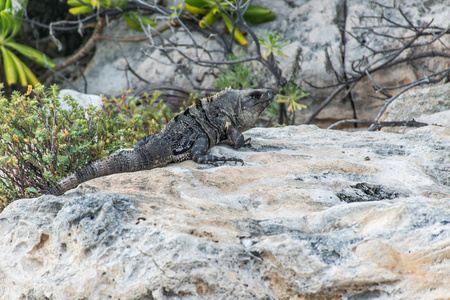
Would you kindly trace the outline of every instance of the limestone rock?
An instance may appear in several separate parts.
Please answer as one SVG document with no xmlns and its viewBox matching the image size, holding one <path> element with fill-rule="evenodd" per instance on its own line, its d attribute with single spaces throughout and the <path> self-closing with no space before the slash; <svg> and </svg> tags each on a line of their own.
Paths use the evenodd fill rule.
<svg viewBox="0 0 450 300">
<path fill-rule="evenodd" d="M 100 96 L 98 95 L 89 94 L 85 94 L 72 90 L 66 89 L 64 89 L 59 92 L 59 100 L 61 104 L 61 108 L 66 110 L 70 108 L 69 107 L 64 98 L 64 97 L 69 96 L 81 106 L 86 108 L 90 106 L 91 105 L 96 106 L 94 107 L 99 108 L 101 107 L 103 102 L 102 101 Z"/>
<path fill-rule="evenodd" d="M 416 121 L 425 123 L 433 125 L 443 126 L 449 128 L 450 128 L 450 110 L 445 110 L 447 111 L 444 111 L 427 115 L 420 115 L 422 116 L 416 118 Z"/>
<path fill-rule="evenodd" d="M 370 49 L 383 50 L 402 47 L 404 43 L 394 39 L 367 34 L 367 30 L 361 30 L 356 27 L 375 26 L 375 31 L 386 36 L 411 36 L 413 32 L 403 29 L 381 26 L 378 18 L 370 18 L 360 21 L 360 15 L 380 15 L 382 9 L 371 1 L 357 0 L 347 1 L 346 30 L 354 35 L 356 39 L 346 35 L 344 64 L 346 72 L 353 73 L 351 65 L 361 62 L 364 67 L 374 63 L 374 67 L 379 66 L 374 62 L 381 59 L 380 55 L 372 56 Z M 425 59 L 399 64 L 394 67 L 371 74 L 375 82 L 380 86 L 395 86 L 410 83 L 431 73 L 439 71 L 448 67 L 443 58 L 436 58 L 430 57 Z M 433 20 L 433 25 L 446 28 L 449 24 L 445 17 L 449 12 L 449 7 L 445 4 L 438 1 L 419 2 L 399 0 L 401 1 L 376 1 L 387 7 L 395 6 L 402 9 L 403 14 L 412 22 L 424 26 Z M 372 82 L 366 77 L 355 86 L 351 93 L 358 111 L 358 117 L 362 119 L 367 118 L 372 118 L 376 115 L 384 102 L 371 99 L 369 95 L 379 96 L 372 87 Z M 404 58 L 413 56 L 421 51 L 433 51 L 446 53 L 448 50 L 446 45 L 450 42 L 450 36 L 443 36 L 443 43 L 437 43 L 427 49 L 423 49 L 419 51 L 404 51 L 397 58 Z M 408 26 L 408 22 L 404 19 L 399 11 L 387 9 L 383 9 L 383 15 L 399 24 Z M 418 40 L 423 43 L 431 41 L 430 37 L 424 37 Z M 401 89 L 388 91 L 393 95 Z"/>
<path fill-rule="evenodd" d="M 368 299 L 432 299 L 448 297 L 450 293 L 450 128 L 431 126 L 415 129 L 403 135 L 381 132 L 347 132 L 323 130 L 311 125 L 267 129 L 255 128 L 245 134 L 252 139 L 252 148 L 236 150 L 223 146 L 212 148 L 212 153 L 241 157 L 245 162 L 244 166 L 229 164 L 218 167 L 188 161 L 153 170 L 112 175 L 90 181 L 60 197 L 50 196 L 15 201 L 0 214 L 0 299 L 316 299 L 321 298 Z"/>
<path fill-rule="evenodd" d="M 450 84 L 444 84 L 432 87 L 428 87 L 420 89 L 415 89 L 408 91 L 401 95 L 389 105 L 386 111 L 383 115 L 380 121 L 409 121 L 413 119 L 429 124 L 445 126 L 450 128 L 450 120 L 449 116 L 450 106 Z M 411 128 L 399 127 L 388 127 L 382 129 L 385 131 L 403 133 Z"/>
<path fill-rule="evenodd" d="M 282 74 L 288 79 L 293 78 L 305 88 L 311 96 L 303 101 L 310 109 L 302 111 L 301 119 L 306 119 L 334 89 L 315 89 L 306 83 L 310 82 L 315 86 L 327 86 L 336 83 L 336 77 L 331 67 L 327 62 L 326 50 L 333 66 L 339 76 L 344 77 L 344 71 L 352 73 L 351 62 L 369 56 L 369 51 L 340 29 L 353 33 L 360 41 L 365 41 L 369 47 L 385 48 L 392 46 L 392 39 L 380 39 L 368 37 L 353 27 L 370 24 L 359 24 L 359 14 L 372 15 L 378 14 L 380 9 L 370 1 L 360 0 L 331 0 L 327 1 L 313 0 L 278 1 L 260 0 L 257 5 L 268 8 L 276 12 L 276 19 L 270 22 L 252 25 L 253 30 L 258 34 L 268 31 L 281 33 L 291 44 L 281 50 L 289 56 L 285 58 L 277 57 Z M 194 92 L 194 86 L 208 89 L 215 88 L 215 80 L 218 70 L 189 63 L 183 56 L 175 51 L 171 51 L 172 63 L 160 50 L 151 49 L 149 41 L 130 43 L 99 40 L 96 45 L 96 52 L 83 77 L 72 84 L 82 91 L 87 83 L 87 93 L 111 95 L 117 95 L 120 89 L 140 89 L 147 85 L 128 71 L 127 62 L 133 70 L 152 85 L 168 84 Z M 425 62 L 399 65 L 388 70 L 371 74 L 379 85 L 394 85 L 407 83 L 446 67 L 445 59 L 427 58 Z M 411 20 L 425 25 L 433 19 L 433 25 L 446 28 L 448 24 L 449 6 L 441 1 L 428 1 L 424 3 L 403 0 L 395 2 Z M 369 80 L 364 78 L 353 90 L 352 95 L 355 102 L 359 118 L 375 118 L 383 103 L 368 96 L 375 93 Z M 334 100 L 317 117 L 319 122 L 326 126 L 340 119 L 353 118 L 351 105 L 347 98 L 341 101 Z M 136 37 L 144 34 L 130 30 L 122 19 L 110 21 L 102 34 L 111 37 Z M 254 62 L 253 64 L 258 83 L 261 87 L 276 88 L 275 78 L 260 63 Z M 173 33 L 169 31 L 164 33 L 164 37 L 171 37 L 172 43 L 187 44 L 193 43 L 182 30 L 174 29 Z M 222 49 L 212 38 L 193 32 L 198 45 L 205 46 L 212 50 Z M 237 54 L 243 53 L 247 56 L 255 55 L 255 47 L 251 42 L 247 48 L 235 46 L 233 51 Z M 203 59 L 223 58 L 221 52 L 211 52 L 212 58 L 205 52 L 200 50 Z M 407 25 L 399 13 L 389 16 L 399 23 Z M 447 51 L 445 45 L 437 43 L 440 48 L 426 50 Z M 442 38 L 447 47 L 450 42 L 450 35 Z M 393 1 L 379 1 L 382 5 L 391 6 Z M 161 40 L 155 38 L 152 42 L 158 47 Z M 193 50 L 186 50 L 187 54 L 194 55 Z M 144 55 L 142 51 L 146 52 L 149 56 Z"/>
</svg>

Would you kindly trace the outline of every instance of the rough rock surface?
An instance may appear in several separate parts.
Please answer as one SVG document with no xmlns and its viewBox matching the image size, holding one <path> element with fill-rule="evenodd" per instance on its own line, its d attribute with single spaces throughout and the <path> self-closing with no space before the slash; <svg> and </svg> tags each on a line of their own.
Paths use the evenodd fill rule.
<svg viewBox="0 0 450 300">
<path fill-rule="evenodd" d="M 369 39 L 366 44 L 370 47 L 385 47 L 392 46 L 392 40 L 386 39 L 381 40 L 368 37 L 360 31 L 354 29 L 355 26 L 368 24 L 359 24 L 358 14 L 377 14 L 378 9 L 371 1 L 359 0 L 306 0 L 284 1 L 258 0 L 257 5 L 269 8 L 277 13 L 276 20 L 251 26 L 258 35 L 265 31 L 281 33 L 291 44 L 281 49 L 288 57 L 284 58 L 277 57 L 283 76 L 296 79 L 312 95 L 304 101 L 310 109 L 302 111 L 302 118 L 308 117 L 321 102 L 331 93 L 332 89 L 315 89 L 308 85 L 305 80 L 316 86 L 325 86 L 336 83 L 336 77 L 330 66 L 326 62 L 326 48 L 331 61 L 339 76 L 343 77 L 344 71 L 351 72 L 351 63 L 369 54 L 355 39 L 343 34 L 342 28 L 356 36 L 360 40 Z M 169 61 L 159 50 L 151 49 L 148 41 L 136 43 L 123 43 L 101 40 L 97 42 L 96 52 L 85 73 L 74 85 L 81 91 L 94 94 L 117 95 L 120 89 L 139 89 L 147 85 L 128 71 L 127 62 L 140 77 L 150 82 L 150 86 L 157 86 L 166 83 L 192 91 L 194 86 L 205 88 L 215 88 L 217 70 L 191 64 L 180 54 L 170 51 L 173 62 Z M 372 74 L 373 78 L 381 85 L 395 85 L 410 82 L 425 75 L 445 68 L 448 64 L 442 59 L 430 59 L 426 60 L 426 67 L 418 63 L 399 65 L 394 69 Z M 447 28 L 450 7 L 441 1 L 403 1 L 395 1 L 411 20 L 425 24 L 434 19 L 433 25 Z M 382 102 L 369 97 L 368 94 L 374 94 L 371 82 L 364 80 L 353 89 L 352 95 L 360 118 L 373 118 L 382 106 Z M 353 117 L 350 103 L 347 99 L 342 101 L 334 101 L 318 115 L 318 121 L 326 123 Z M 112 21 L 104 31 L 103 36 L 122 38 L 144 35 L 130 30 L 124 22 Z M 260 63 L 253 63 L 259 86 L 271 88 L 276 87 L 275 79 Z M 172 42 L 180 44 L 193 43 L 187 35 L 177 29 L 174 34 L 167 32 L 163 36 L 171 36 Z M 199 45 L 205 45 L 212 50 L 220 48 L 213 40 L 192 32 Z M 254 45 L 250 44 L 247 48 L 235 46 L 235 54 L 243 53 L 250 56 L 255 54 Z M 399 14 L 387 15 L 402 24 L 408 25 Z M 393 0 L 377 1 L 386 6 L 392 6 Z M 221 55 L 212 52 L 212 58 L 224 59 Z M 442 38 L 445 43 L 450 44 L 450 36 Z M 444 45 L 439 44 L 439 51 L 447 51 Z M 212 59 L 207 54 L 203 53 L 202 59 Z M 142 50 L 146 50 L 152 58 L 143 55 Z M 159 39 L 152 41 L 158 45 Z M 192 55 L 194 51 L 186 51 Z M 87 91 L 83 90 L 87 84 Z"/>
<path fill-rule="evenodd" d="M 383 121 L 409 121 L 413 119 L 417 121 L 429 124 L 444 126 L 450 128 L 450 83 L 437 86 L 411 90 L 399 96 L 400 97 L 390 104 L 380 120 Z M 383 128 L 384 131 L 401 133 L 410 128 L 400 127 L 393 127 L 389 128 Z"/>
<path fill-rule="evenodd" d="M 252 129 L 245 134 L 252 137 L 252 148 L 236 150 L 221 145 L 212 149 L 214 153 L 240 157 L 246 161 L 244 166 L 229 164 L 218 167 L 199 165 L 189 161 L 154 170 L 114 175 L 90 181 L 60 197 L 50 196 L 16 201 L 3 211 L 0 220 L 0 299 L 329 299 L 434 299 L 448 297 L 450 291 L 450 128 L 432 126 L 415 129 L 403 135 L 381 132 L 347 132 L 323 130 L 312 125 L 271 129 Z"/>
<path fill-rule="evenodd" d="M 102 101 L 100 96 L 99 95 L 85 94 L 72 90 L 68 89 L 64 89 L 59 92 L 59 99 L 61 103 L 61 108 L 66 110 L 70 108 L 69 107 L 64 98 L 64 97 L 69 96 L 81 106 L 86 108 L 90 106 L 91 105 L 96 106 L 94 107 L 99 108 L 101 107 L 103 102 Z"/>
</svg>

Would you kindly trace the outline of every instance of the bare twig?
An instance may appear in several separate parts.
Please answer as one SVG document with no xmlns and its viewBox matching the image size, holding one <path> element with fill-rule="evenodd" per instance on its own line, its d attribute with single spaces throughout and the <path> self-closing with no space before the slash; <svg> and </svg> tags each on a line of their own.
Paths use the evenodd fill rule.
<svg viewBox="0 0 450 300">
<path fill-rule="evenodd" d="M 124 38 L 105 36 L 101 36 L 97 39 L 99 40 L 106 40 L 118 42 L 138 42 L 145 41 L 149 39 L 149 35 L 144 35 L 146 36 L 136 37 Z M 153 37 L 166 31 L 175 26 L 179 26 L 177 22 L 173 22 L 169 24 L 165 24 L 160 27 L 150 34 Z"/>
<path fill-rule="evenodd" d="M 340 76 L 336 76 L 338 82 L 325 86 L 316 86 L 309 82 L 304 81 L 309 85 L 315 88 L 334 88 L 333 92 L 328 96 L 306 121 L 309 124 L 319 113 L 324 108 L 343 90 L 346 85 L 352 84 L 356 84 L 361 81 L 364 77 L 368 76 L 376 92 L 384 95 L 386 98 L 376 98 L 388 101 L 379 113 L 381 114 L 385 111 L 386 107 L 402 93 L 415 86 L 425 83 L 427 79 L 423 78 L 410 83 L 388 87 L 381 87 L 372 79 L 371 74 L 388 69 L 400 64 L 409 63 L 426 58 L 435 57 L 440 57 L 445 58 L 450 57 L 450 52 L 446 51 L 430 50 L 427 47 L 437 42 L 441 43 L 447 50 L 448 48 L 442 40 L 442 36 L 450 34 L 450 24 L 445 28 L 432 25 L 433 20 L 429 21 L 426 25 L 419 26 L 409 19 L 400 7 L 383 5 L 375 1 L 371 1 L 372 5 L 382 10 L 376 15 L 368 15 L 358 14 L 360 23 L 365 21 L 376 20 L 380 22 L 376 25 L 354 26 L 353 29 L 363 31 L 360 35 L 365 37 L 364 41 L 355 34 L 342 29 L 351 37 L 357 41 L 359 45 L 369 51 L 369 55 L 361 57 L 351 63 L 351 71 L 346 71 L 342 80 Z M 377 44 L 371 45 L 366 40 L 372 41 L 374 37 L 392 40 L 387 48 L 379 47 Z M 395 20 L 384 13 L 385 8 L 398 13 L 400 21 Z M 398 93 L 393 96 L 387 91 L 401 88 Z M 432 77 L 447 72 L 445 70 L 428 75 Z M 434 79 L 429 82 L 438 82 L 445 77 L 441 77 L 441 79 Z M 383 31 L 375 30 L 375 28 L 382 29 L 388 29 L 391 31 Z M 397 33 L 393 29 L 403 30 L 403 33 Z M 422 38 L 431 35 L 431 39 L 425 40 Z M 405 36 L 405 31 L 410 33 Z M 374 122 L 378 122 L 379 116 Z"/>
<path fill-rule="evenodd" d="M 44 81 L 54 74 L 54 72 L 57 72 L 72 64 L 80 59 L 90 52 L 94 47 L 102 32 L 105 25 L 105 21 L 103 17 L 98 17 L 96 26 L 94 31 L 91 37 L 81 49 L 74 55 L 62 63 L 56 66 L 55 68 L 48 71 L 38 79 L 41 81 Z"/>
<path fill-rule="evenodd" d="M 306 121 L 305 123 L 308 124 L 310 124 L 315 117 L 320 113 L 322 109 L 326 107 L 334 98 L 337 94 L 343 90 L 346 86 L 345 84 L 341 84 L 322 102 L 319 106 L 310 116 Z"/>
<path fill-rule="evenodd" d="M 327 129 L 332 129 L 341 125 L 349 123 L 366 123 L 373 124 L 374 122 L 373 120 L 365 119 L 344 119 L 346 120 L 341 120 L 327 127 Z"/>
<path fill-rule="evenodd" d="M 385 103 L 382 108 L 377 115 L 374 120 L 374 124 L 377 124 L 379 120 L 386 110 L 389 105 L 402 94 L 412 88 L 425 83 L 427 84 L 440 82 L 441 81 L 450 73 L 450 68 L 446 69 L 446 70 L 438 72 L 435 73 L 413 82 L 398 92 L 393 96 L 388 99 L 386 99 Z M 367 130 L 372 131 L 376 130 L 376 125 L 373 125 Z M 441 74 L 444 73 L 443 75 L 435 79 L 430 79 L 430 77 L 434 77 Z"/>
<path fill-rule="evenodd" d="M 410 123 L 402 124 L 407 121 L 395 122 L 379 122 L 379 120 L 386 110 L 388 106 L 406 91 L 419 85 L 437 83 L 441 81 L 445 78 L 450 74 L 450 68 L 437 72 L 431 74 L 409 84 L 396 86 L 396 88 L 403 87 L 399 92 L 385 100 L 386 101 L 374 120 L 362 119 L 348 119 L 339 121 L 329 126 L 328 129 L 334 128 L 342 124 L 349 123 L 370 123 L 371 125 L 368 130 L 372 131 L 380 129 L 381 127 L 392 126 L 414 126 L 415 123 L 411 123 L 413 121 L 408 121 Z M 367 74 L 372 82 L 373 86 L 376 87 L 377 92 L 382 92 L 387 89 L 391 89 L 394 87 L 382 87 L 375 83 L 370 75 L 371 74 Z"/>
<path fill-rule="evenodd" d="M 375 128 L 374 130 L 379 130 L 384 127 L 397 127 L 401 126 L 412 127 L 422 127 L 427 126 L 430 124 L 415 121 L 414 119 L 410 121 L 393 121 L 381 122 L 377 123 L 373 120 L 365 119 L 345 119 L 347 120 L 342 120 L 335 123 L 326 128 L 328 129 L 332 129 L 341 125 L 351 123 L 366 123 L 371 124 L 376 127 Z"/>
</svg>

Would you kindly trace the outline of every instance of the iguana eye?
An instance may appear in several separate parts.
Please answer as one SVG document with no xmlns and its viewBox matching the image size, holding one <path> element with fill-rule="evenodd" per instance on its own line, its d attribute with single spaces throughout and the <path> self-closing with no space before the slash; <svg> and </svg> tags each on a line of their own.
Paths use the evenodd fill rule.
<svg viewBox="0 0 450 300">
<path fill-rule="evenodd" d="M 250 97 L 254 98 L 255 99 L 260 99 L 262 95 L 262 93 L 258 91 L 255 91 L 250 93 Z"/>
</svg>

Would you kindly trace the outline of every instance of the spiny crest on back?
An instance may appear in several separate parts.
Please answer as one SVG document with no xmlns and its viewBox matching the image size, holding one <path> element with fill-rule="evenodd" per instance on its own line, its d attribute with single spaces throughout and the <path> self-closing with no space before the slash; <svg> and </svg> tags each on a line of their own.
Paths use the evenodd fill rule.
<svg viewBox="0 0 450 300">
<path fill-rule="evenodd" d="M 232 87 L 229 87 L 211 96 L 206 97 L 202 98 L 197 98 L 194 103 L 194 104 L 189 107 L 191 108 L 202 104 L 200 103 L 202 102 L 209 102 L 213 101 L 217 98 L 222 96 L 231 91 L 234 91 L 230 88 Z"/>
<path fill-rule="evenodd" d="M 198 98 L 196 100 L 195 98 L 194 106 L 201 106 L 201 104 L 202 100 L 203 100 L 205 99 Z"/>
<path fill-rule="evenodd" d="M 231 91 L 232 91 L 231 87 L 228 87 L 221 91 L 210 97 L 208 97 L 208 101 L 215 100 L 217 98 L 222 96 Z"/>
</svg>

